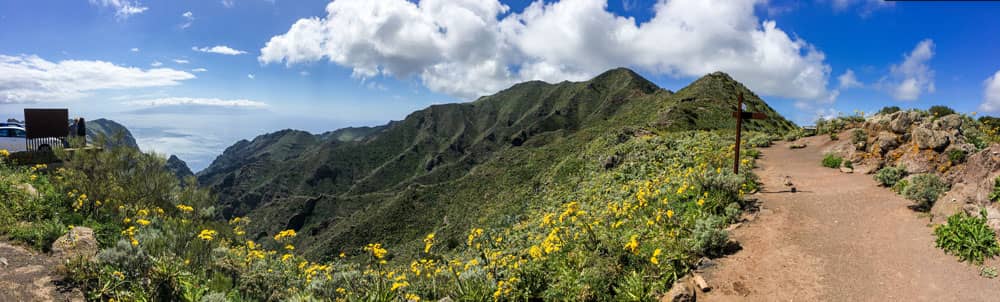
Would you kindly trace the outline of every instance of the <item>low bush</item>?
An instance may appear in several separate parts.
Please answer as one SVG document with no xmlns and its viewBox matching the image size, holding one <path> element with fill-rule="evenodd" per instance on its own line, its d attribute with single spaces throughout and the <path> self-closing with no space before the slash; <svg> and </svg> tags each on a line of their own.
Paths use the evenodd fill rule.
<svg viewBox="0 0 1000 302">
<path fill-rule="evenodd" d="M 843 160 L 843 167 L 853 169 L 853 165 L 852 161 L 848 160 Z"/>
<path fill-rule="evenodd" d="M 899 181 L 906 177 L 906 171 L 905 167 L 901 166 L 890 166 L 879 170 L 874 176 L 874 179 L 881 185 L 885 187 L 892 187 L 896 185 Z"/>
<path fill-rule="evenodd" d="M 987 258 L 991 258 L 1000 253 L 1000 245 L 997 241 L 994 233 L 987 224 L 987 221 L 984 210 L 979 217 L 970 216 L 964 213 L 959 213 L 949 217 L 946 224 L 938 226 L 934 231 L 937 238 L 936 243 L 937 247 L 944 249 L 947 253 L 957 256 L 960 261 L 968 261 L 976 264 L 980 264 Z"/>
<path fill-rule="evenodd" d="M 839 137 L 837 133 L 831 133 L 829 134 L 830 140 L 835 141 L 839 140 Z"/>
<path fill-rule="evenodd" d="M 824 157 L 822 161 L 822 166 L 830 168 L 839 168 L 843 162 L 843 158 L 837 155 L 832 153 L 827 153 Z"/>
<path fill-rule="evenodd" d="M 957 113 L 951 108 L 946 106 L 938 105 L 934 105 L 936 106 L 931 106 L 928 110 L 929 113 L 934 117 L 941 117 Z"/>
<path fill-rule="evenodd" d="M 964 163 L 966 159 L 967 155 L 967 152 L 963 150 L 959 149 L 953 149 L 949 151 L 948 150 L 947 154 L 950 161 L 954 164 Z"/>
<path fill-rule="evenodd" d="M 915 202 L 915 209 L 922 211 L 929 211 L 941 194 L 948 190 L 949 186 L 945 183 L 937 176 L 933 174 L 921 174 L 912 177 L 910 184 L 901 190 L 901 194 L 905 197 Z"/>
<path fill-rule="evenodd" d="M 862 129 L 856 129 L 852 131 L 852 143 L 856 145 L 862 142 L 866 142 L 867 140 L 867 133 Z"/>
<path fill-rule="evenodd" d="M 901 108 L 897 106 L 886 106 L 877 112 L 877 114 L 891 114 L 897 112 L 901 110 Z"/>
<path fill-rule="evenodd" d="M 803 129 L 799 128 L 795 128 L 786 133 L 783 138 L 786 141 L 790 141 L 788 142 L 794 141 L 805 136 L 805 132 Z"/>
</svg>

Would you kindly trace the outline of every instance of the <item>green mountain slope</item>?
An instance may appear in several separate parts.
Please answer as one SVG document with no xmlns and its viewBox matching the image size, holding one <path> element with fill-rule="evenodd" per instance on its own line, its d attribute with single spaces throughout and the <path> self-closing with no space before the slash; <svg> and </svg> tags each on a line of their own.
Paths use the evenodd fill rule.
<svg viewBox="0 0 1000 302">
<path fill-rule="evenodd" d="M 130 147 L 138 149 L 139 147 L 135 139 L 129 130 L 124 126 L 112 120 L 105 119 L 104 118 L 86 121 L 87 140 L 92 143 L 97 141 L 98 137 L 103 136 L 110 139 L 106 142 L 108 148 L 112 145 L 121 144 Z"/>
<path fill-rule="evenodd" d="M 541 205 L 535 196 L 572 191 L 582 173 L 598 164 L 613 165 L 615 158 L 594 158 L 585 151 L 651 132 L 734 127 L 729 115 L 735 108 L 736 94 L 741 91 L 746 95 L 748 109 L 768 113 L 773 119 L 749 122 L 748 129 L 782 131 L 794 127 L 750 91 L 721 72 L 708 75 L 675 94 L 626 69 L 613 69 L 588 81 L 551 84 L 535 81 L 518 84 L 498 93 L 469 103 L 437 105 L 412 113 L 404 119 L 379 127 L 343 129 L 318 135 L 290 129 L 260 136 L 251 141 L 241 141 L 230 147 L 198 176 L 199 182 L 217 192 L 223 216 L 247 216 L 256 221 L 249 233 L 262 237 L 290 228 L 300 231 L 295 243 L 313 257 L 328 257 L 344 250 L 377 241 L 397 246 L 418 244 L 420 237 L 434 230 L 447 245 L 456 245 L 470 226 L 497 226 L 515 223 L 527 209 Z"/>
</svg>

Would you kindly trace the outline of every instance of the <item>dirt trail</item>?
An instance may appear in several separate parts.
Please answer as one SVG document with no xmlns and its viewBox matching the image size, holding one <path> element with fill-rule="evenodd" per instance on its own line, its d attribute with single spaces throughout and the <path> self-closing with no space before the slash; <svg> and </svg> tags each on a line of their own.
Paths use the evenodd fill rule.
<svg viewBox="0 0 1000 302">
<path fill-rule="evenodd" d="M 0 302 L 29 301 L 50 301 L 54 302 L 69 301 L 83 301 L 82 295 L 77 291 L 69 291 L 60 288 L 59 283 L 61 277 L 53 271 L 58 261 L 48 255 L 36 253 L 25 248 L 0 241 Z"/>
<path fill-rule="evenodd" d="M 934 247 L 934 237 L 927 218 L 908 209 L 909 201 L 886 189 L 878 187 L 870 175 L 844 173 L 820 165 L 824 145 L 829 143 L 825 137 L 805 138 L 808 148 L 791 151 L 784 142 L 763 150 L 757 173 L 764 185 L 764 191 L 755 195 L 761 200 L 761 211 L 757 218 L 732 232 L 732 236 L 741 243 L 743 250 L 716 261 L 716 266 L 706 269 L 704 276 L 714 289 L 705 294 L 699 294 L 698 301 L 1000 301 L 1000 280 L 979 277 L 977 267 L 958 262 L 956 258 Z M 784 184 L 786 175 L 800 192 L 790 193 Z"/>
</svg>

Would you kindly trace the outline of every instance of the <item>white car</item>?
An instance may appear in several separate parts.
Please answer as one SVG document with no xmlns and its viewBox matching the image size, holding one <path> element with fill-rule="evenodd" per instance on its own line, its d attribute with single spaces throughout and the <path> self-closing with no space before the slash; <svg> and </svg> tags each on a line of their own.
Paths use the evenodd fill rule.
<svg viewBox="0 0 1000 302">
<path fill-rule="evenodd" d="M 26 131 L 23 127 L 15 126 L 2 126 L 0 129 L 0 149 L 4 149 L 10 152 L 17 152 L 28 151 L 29 144 L 26 135 Z M 64 141 L 58 138 L 39 138 L 31 140 L 31 151 L 49 151 L 56 147 L 65 147 Z"/>
</svg>

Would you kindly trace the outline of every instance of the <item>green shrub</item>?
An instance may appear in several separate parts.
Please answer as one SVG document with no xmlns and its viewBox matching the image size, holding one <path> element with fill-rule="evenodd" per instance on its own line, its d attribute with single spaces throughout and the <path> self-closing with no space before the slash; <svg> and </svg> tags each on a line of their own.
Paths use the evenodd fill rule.
<svg viewBox="0 0 1000 302">
<path fill-rule="evenodd" d="M 902 179 L 897 182 L 890 188 L 895 192 L 896 192 L 900 194 L 909 186 L 909 181 L 905 179 Z"/>
<path fill-rule="evenodd" d="M 896 167 L 894 166 L 890 166 L 879 170 L 874 176 L 874 179 L 881 185 L 885 187 L 893 187 L 901 180 L 907 175 L 905 167 L 901 166 Z"/>
<path fill-rule="evenodd" d="M 922 211 L 929 211 L 941 194 L 948 190 L 948 185 L 942 181 L 939 177 L 933 174 L 921 174 L 913 177 L 909 185 L 904 188 L 901 192 L 903 196 L 915 202 L 915 209 Z"/>
<path fill-rule="evenodd" d="M 966 159 L 967 155 L 967 152 L 963 150 L 959 149 L 953 149 L 947 152 L 947 154 L 949 159 L 953 164 L 964 163 Z"/>
<path fill-rule="evenodd" d="M 726 219 L 721 216 L 713 215 L 697 220 L 692 231 L 691 247 L 695 254 L 711 257 L 717 257 L 723 255 L 723 250 L 728 243 L 728 233 L 723 229 L 726 224 Z"/>
<path fill-rule="evenodd" d="M 805 131 L 801 128 L 795 128 L 786 133 L 783 138 L 786 141 L 794 141 L 800 138 L 805 136 Z"/>
<path fill-rule="evenodd" d="M 985 211 L 982 211 L 979 217 L 970 216 L 964 213 L 960 213 L 950 216 L 946 224 L 938 226 L 934 231 L 937 238 L 936 243 L 937 247 L 944 249 L 947 253 L 957 256 L 961 261 L 968 261 L 976 264 L 980 264 L 987 258 L 991 258 L 1000 253 L 1000 246 L 995 238 L 995 234 L 986 223 Z"/>
<path fill-rule="evenodd" d="M 995 267 L 985 266 L 981 266 L 979 270 L 980 272 L 980 276 L 991 279 L 995 278 L 999 275 L 1000 275 Z"/>
<path fill-rule="evenodd" d="M 829 134 L 830 140 L 835 141 L 839 140 L 839 137 L 837 133 L 831 133 Z"/>
<path fill-rule="evenodd" d="M 839 168 L 843 162 L 843 158 L 835 154 L 831 153 L 827 153 L 824 157 L 822 161 L 822 166 L 830 168 Z"/>
<path fill-rule="evenodd" d="M 866 132 L 862 129 L 856 129 L 852 131 L 852 143 L 856 145 L 862 142 L 866 142 L 867 140 L 867 136 Z"/>
<path fill-rule="evenodd" d="M 946 106 L 940 105 L 936 105 L 929 108 L 928 111 L 933 117 L 941 117 L 957 113 L 951 108 Z"/>
<path fill-rule="evenodd" d="M 994 185 L 992 190 L 990 194 L 989 195 L 989 200 L 993 202 L 997 202 L 1000 201 L 1000 176 L 998 176 L 998 177 L 994 179 Z"/>
<path fill-rule="evenodd" d="M 843 160 L 843 166 L 847 168 L 853 169 L 853 166 L 852 161 L 848 160 L 844 159 L 846 160 Z"/>
<path fill-rule="evenodd" d="M 880 111 L 879 109 L 878 114 L 891 114 L 897 112 L 901 110 L 901 108 L 897 106 L 885 106 L 887 107 L 883 107 Z"/>
</svg>

